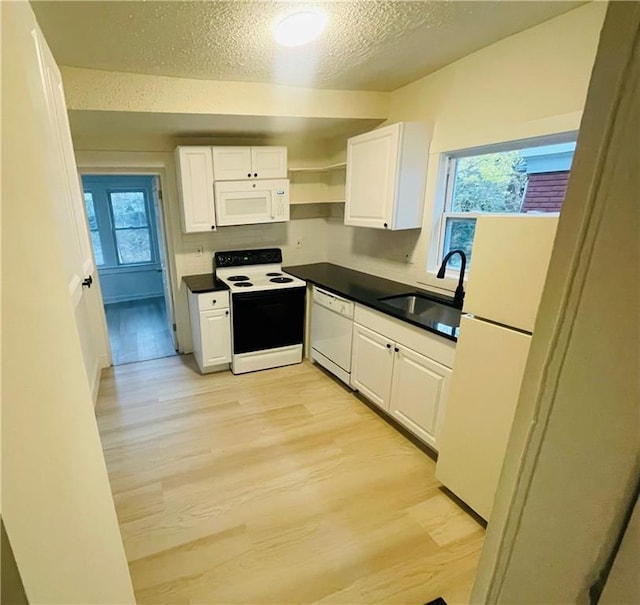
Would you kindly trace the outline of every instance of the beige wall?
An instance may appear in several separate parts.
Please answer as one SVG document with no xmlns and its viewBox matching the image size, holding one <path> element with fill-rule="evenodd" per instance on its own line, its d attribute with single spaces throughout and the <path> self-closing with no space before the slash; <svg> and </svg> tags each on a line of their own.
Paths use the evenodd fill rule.
<svg viewBox="0 0 640 605">
<path fill-rule="evenodd" d="M 133 593 L 95 420 L 88 381 L 84 371 L 81 345 L 63 266 L 62 250 L 54 219 L 55 149 L 44 134 L 48 123 L 32 31 L 37 26 L 28 2 L 2 3 L 2 248 L 2 471 L 2 515 L 30 603 L 88 604 L 93 603 L 134 603 Z"/>
<path fill-rule="evenodd" d="M 606 5 L 602 2 L 593 2 L 485 48 L 446 67 L 431 75 L 392 92 L 388 122 L 423 121 L 432 133 L 422 232 L 392 233 L 378 230 L 344 227 L 341 214 L 330 222 L 328 237 L 332 243 L 329 261 L 412 284 L 455 289 L 455 283 L 435 279 L 435 275 L 426 273 L 427 262 L 434 263 L 435 252 L 431 245 L 439 226 L 432 220 L 439 201 L 437 187 L 442 152 L 506 141 L 577 130 L 579 123 Z M 340 149 L 336 147 L 334 157 L 340 157 Z"/>
<path fill-rule="evenodd" d="M 535 328 L 527 367 L 472 599 L 473 603 L 590 603 L 589 588 L 595 583 L 612 550 L 640 477 L 640 329 L 638 277 L 640 273 L 640 239 L 638 143 L 640 128 L 640 7 L 639 3 L 611 2 L 590 86 L 572 172 Z"/>
</svg>

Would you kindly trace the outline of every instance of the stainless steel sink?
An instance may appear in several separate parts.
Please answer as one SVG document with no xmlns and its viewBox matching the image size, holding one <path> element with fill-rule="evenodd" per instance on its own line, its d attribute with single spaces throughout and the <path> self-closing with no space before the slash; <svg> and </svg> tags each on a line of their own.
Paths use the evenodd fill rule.
<svg viewBox="0 0 640 605">
<path fill-rule="evenodd" d="M 438 323 L 456 327 L 460 324 L 461 311 L 457 309 L 416 294 L 405 294 L 382 298 L 378 301 L 384 304 L 416 317 L 419 320 Z"/>
</svg>

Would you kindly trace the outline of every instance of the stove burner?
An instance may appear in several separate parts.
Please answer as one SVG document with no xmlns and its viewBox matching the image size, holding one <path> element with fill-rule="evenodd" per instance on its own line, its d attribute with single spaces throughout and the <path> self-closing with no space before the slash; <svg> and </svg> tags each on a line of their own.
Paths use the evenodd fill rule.
<svg viewBox="0 0 640 605">
<path fill-rule="evenodd" d="M 234 275 L 227 278 L 227 279 L 232 282 L 237 282 L 248 281 L 250 277 L 243 275 Z"/>
<path fill-rule="evenodd" d="M 253 286 L 253 284 L 247 281 L 241 281 L 232 285 L 234 285 L 234 287 L 249 287 Z"/>
<path fill-rule="evenodd" d="M 271 279 L 270 278 L 270 282 L 277 283 L 288 283 L 293 281 L 293 279 L 292 278 L 284 277 L 275 277 Z"/>
<path fill-rule="evenodd" d="M 265 274 L 270 277 L 281 276 L 282 274 L 283 273 L 275 272 L 269 272 Z"/>
</svg>

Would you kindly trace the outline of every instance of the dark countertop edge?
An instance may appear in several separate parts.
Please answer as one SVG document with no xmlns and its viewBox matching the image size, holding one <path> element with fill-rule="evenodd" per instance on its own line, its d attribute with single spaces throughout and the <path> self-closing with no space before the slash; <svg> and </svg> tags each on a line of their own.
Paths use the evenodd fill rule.
<svg viewBox="0 0 640 605">
<path fill-rule="evenodd" d="M 283 271 L 291 273 L 294 276 L 321 287 L 337 295 L 367 307 L 381 313 L 417 327 L 453 342 L 458 342 L 458 337 L 438 330 L 430 326 L 424 324 L 404 315 L 399 311 L 395 314 L 392 308 L 378 304 L 377 300 L 373 301 L 359 297 L 355 297 L 346 292 L 331 286 L 322 281 L 304 274 L 295 274 L 297 270 L 310 265 L 300 265 L 291 267 L 283 267 Z M 411 285 L 380 278 L 393 284 L 401 289 L 405 290 L 407 294 L 416 292 L 427 296 L 437 301 L 450 305 L 453 299 L 427 290 L 421 289 Z M 378 277 L 358 271 L 330 263 L 316 263 L 325 265 L 326 264 L 333 265 L 338 269 L 350 271 L 354 273 L 359 273 L 368 277 Z M 390 292 L 388 296 L 393 296 L 397 293 Z"/>
<path fill-rule="evenodd" d="M 405 316 L 400 313 L 396 314 L 390 309 L 380 306 L 375 306 L 375 303 L 371 303 L 364 301 L 355 300 L 353 301 L 376 311 L 417 327 L 426 331 L 430 332 L 453 342 L 458 342 L 458 337 L 443 332 Z M 415 292 L 426 292 L 426 291 L 413 288 L 410 293 Z"/>
<path fill-rule="evenodd" d="M 229 290 L 228 286 L 216 278 L 213 273 L 207 273 L 203 274 L 182 276 L 182 280 L 192 293 L 199 294 L 218 291 L 227 291 Z"/>
</svg>

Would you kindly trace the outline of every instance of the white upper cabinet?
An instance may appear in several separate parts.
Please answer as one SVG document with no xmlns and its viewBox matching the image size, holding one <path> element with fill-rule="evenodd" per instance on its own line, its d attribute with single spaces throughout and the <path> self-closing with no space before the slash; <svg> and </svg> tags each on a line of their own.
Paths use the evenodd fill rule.
<svg viewBox="0 0 640 605">
<path fill-rule="evenodd" d="M 183 231 L 187 233 L 211 231 L 216 225 L 215 219 L 212 159 L 212 152 L 210 147 L 198 146 L 182 146 L 177 148 L 175 153 L 177 169 L 178 188 L 181 205 Z"/>
<path fill-rule="evenodd" d="M 213 176 L 215 181 L 229 181 L 253 179 L 272 179 L 287 178 L 287 147 L 266 146 L 262 147 L 212 147 L 213 167 Z"/>
<path fill-rule="evenodd" d="M 274 179 L 287 178 L 287 147 L 265 146 L 263 147 L 251 147 L 252 177 L 260 179 Z"/>
<path fill-rule="evenodd" d="M 401 122 L 348 139 L 347 158 L 345 225 L 394 230 L 421 228 L 422 221 L 429 141 L 424 125 L 417 123 Z"/>
<path fill-rule="evenodd" d="M 211 147 L 213 162 L 213 177 L 215 181 L 226 180 L 243 180 L 248 178 L 252 178 L 252 170 L 251 147 Z"/>
</svg>

